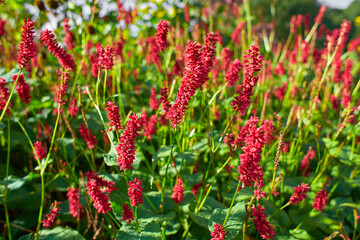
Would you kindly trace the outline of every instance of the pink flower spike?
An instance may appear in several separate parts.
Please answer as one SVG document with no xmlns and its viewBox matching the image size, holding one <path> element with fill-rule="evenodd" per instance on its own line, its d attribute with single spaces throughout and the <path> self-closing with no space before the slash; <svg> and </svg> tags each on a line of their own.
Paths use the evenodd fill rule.
<svg viewBox="0 0 360 240">
<path fill-rule="evenodd" d="M 43 227 L 48 228 L 54 223 L 55 219 L 55 217 L 59 215 L 58 213 L 60 209 L 59 204 L 60 206 L 61 202 L 54 201 L 56 202 L 52 203 L 52 208 L 49 214 L 48 213 L 43 221 L 42 220 Z"/>
<path fill-rule="evenodd" d="M 273 238 L 276 233 L 273 226 L 269 224 L 270 223 L 266 220 L 266 216 L 264 213 L 264 209 L 260 204 L 256 206 L 258 207 L 252 207 L 251 212 L 252 210 L 252 214 L 251 217 L 254 223 L 256 230 L 260 232 L 260 236 L 264 239 L 273 239 Z"/>
<path fill-rule="evenodd" d="M 6 80 L 4 78 L 0 78 L 0 110 L 2 110 L 3 112 L 4 109 L 9 96 L 10 95 L 9 90 L 6 86 Z M 7 115 L 10 115 L 11 113 L 10 107 L 12 106 L 11 100 L 6 110 Z"/>
<path fill-rule="evenodd" d="M 30 86 L 29 84 L 25 82 L 23 74 L 20 74 L 17 84 L 15 89 L 19 96 L 21 100 L 21 102 L 26 102 L 24 103 L 30 104 L 31 100 L 30 90 Z M 12 80 L 15 82 L 18 77 L 18 74 L 16 74 L 12 76 Z"/>
<path fill-rule="evenodd" d="M 66 196 L 68 197 L 69 203 L 69 210 L 71 214 L 74 218 L 77 218 L 80 214 L 82 207 L 80 203 L 80 201 L 78 189 L 74 188 L 68 187 Z"/>
<path fill-rule="evenodd" d="M 34 25 L 35 21 L 29 21 L 29 19 L 26 20 L 28 21 L 24 21 L 23 31 L 21 36 L 22 40 L 20 44 L 19 45 L 19 49 L 17 57 L 17 61 L 20 65 L 20 69 L 28 67 L 31 59 L 32 58 L 36 56 L 37 49 L 34 40 L 35 39 L 34 32 L 35 34 Z"/>
<path fill-rule="evenodd" d="M 79 133 L 80 131 L 81 136 L 86 142 L 88 146 L 89 149 L 92 149 L 96 147 L 97 141 L 95 136 L 91 133 L 90 129 L 88 129 L 83 122 L 80 126 Z"/>
<path fill-rule="evenodd" d="M 133 219 L 134 221 L 134 217 L 132 209 L 130 208 L 128 204 L 124 204 L 123 207 L 123 215 L 122 220 L 124 221 L 128 221 L 128 224 L 130 224 Z"/>
<path fill-rule="evenodd" d="M 141 128 L 141 121 L 138 116 L 139 115 L 134 114 L 133 115 L 128 118 L 130 118 L 124 131 L 119 140 L 119 144 L 116 148 L 117 154 L 117 161 L 120 168 L 120 170 L 128 169 L 130 170 L 132 169 L 131 165 L 133 162 L 135 158 L 135 142 L 136 138 L 139 134 L 139 132 Z"/>
<path fill-rule="evenodd" d="M 142 191 L 143 193 L 143 189 L 141 186 L 141 180 L 138 180 L 135 176 L 134 181 L 129 182 L 128 195 L 131 201 L 131 205 L 134 207 L 138 206 L 138 205 L 143 203 L 143 199 L 142 198 L 143 196 Z"/>
<path fill-rule="evenodd" d="M 157 44 L 160 49 L 160 51 L 164 51 L 167 47 L 168 49 L 167 36 L 169 27 L 169 23 L 168 21 L 160 20 L 157 26 L 156 41 Z"/>
<path fill-rule="evenodd" d="M 314 201 L 313 206 L 314 209 L 319 211 L 320 213 L 323 210 L 326 204 L 328 195 L 327 190 L 323 188 L 320 192 L 318 192 L 316 196 Z"/>
<path fill-rule="evenodd" d="M 108 101 L 106 104 L 107 107 L 105 108 L 107 112 L 107 116 L 109 120 L 109 123 L 110 127 L 109 131 L 116 130 L 114 131 L 118 131 L 122 129 L 121 122 L 121 118 L 119 114 L 119 108 L 115 103 L 115 102 Z"/>
<path fill-rule="evenodd" d="M 213 227 L 214 227 L 214 229 L 211 233 L 211 236 L 214 237 L 210 239 L 213 240 L 224 240 L 226 235 L 226 232 L 220 223 L 216 223 Z"/>
<path fill-rule="evenodd" d="M 46 153 L 45 148 L 44 148 L 42 143 L 40 141 L 36 141 L 33 145 L 34 145 L 34 150 L 33 155 L 34 153 L 34 158 L 38 161 L 39 161 L 46 157 Z M 44 144 L 46 144 L 45 142 Z"/>
<path fill-rule="evenodd" d="M 309 190 L 310 188 L 308 183 L 305 184 L 303 183 L 297 187 L 294 187 L 295 192 L 293 194 L 290 199 L 290 203 L 296 206 L 297 205 L 304 199 L 306 198 L 306 194 Z"/>
<path fill-rule="evenodd" d="M 183 181 L 180 177 L 179 179 L 178 177 L 177 182 L 173 189 L 172 198 L 177 204 L 181 203 L 184 197 L 184 190 Z"/>
</svg>

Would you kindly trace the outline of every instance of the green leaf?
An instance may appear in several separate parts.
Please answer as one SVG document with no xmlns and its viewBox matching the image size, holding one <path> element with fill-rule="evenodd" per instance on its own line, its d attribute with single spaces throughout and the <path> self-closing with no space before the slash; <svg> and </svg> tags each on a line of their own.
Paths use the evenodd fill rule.
<svg viewBox="0 0 360 240">
<path fill-rule="evenodd" d="M 126 239 L 127 240 L 156 240 L 161 238 L 161 229 L 159 224 L 157 223 L 151 223 L 144 225 L 140 224 L 141 229 L 140 233 L 132 223 L 132 225 L 126 224 L 123 225 L 120 230 L 117 234 L 115 239 L 118 240 Z"/>
<path fill-rule="evenodd" d="M 18 74 L 19 73 L 19 69 L 15 68 L 13 69 L 9 72 L 5 74 L 2 76 L 1 77 L 5 79 L 7 83 L 8 81 L 8 83 L 13 81 L 11 80 L 13 79 L 11 79 L 14 74 Z"/>
<path fill-rule="evenodd" d="M 58 239 L 67 240 L 85 240 L 85 239 L 80 233 L 73 229 L 69 227 L 64 228 L 60 226 L 58 226 L 53 229 L 46 229 L 42 230 L 39 239 L 42 240 L 54 240 Z M 33 235 L 32 234 L 28 234 L 28 235 L 23 236 L 18 240 L 30 240 L 34 239 Z"/>
<path fill-rule="evenodd" d="M 297 229 L 299 230 L 294 231 L 296 230 L 291 230 L 289 231 L 291 235 L 292 235 L 298 239 L 308 240 L 315 239 L 310 235 L 306 232 L 306 231 L 302 229 Z"/>
<path fill-rule="evenodd" d="M 118 165 L 117 160 L 117 154 L 116 150 L 112 145 L 111 148 L 109 152 L 103 155 L 104 156 L 104 160 L 106 164 L 106 165 L 111 166 L 116 166 Z"/>
<path fill-rule="evenodd" d="M 324 142 L 326 147 L 329 151 L 329 152 L 332 156 L 337 157 L 338 153 L 336 153 L 337 150 L 339 146 L 339 142 L 331 140 L 332 139 L 326 138 L 322 138 L 322 139 Z"/>
<path fill-rule="evenodd" d="M 171 211 L 163 214 L 157 214 L 150 210 L 145 208 L 140 205 L 140 206 L 138 209 L 138 217 L 139 221 L 144 223 L 157 222 L 169 221 L 174 219 L 176 215 L 175 212 Z"/>
<path fill-rule="evenodd" d="M 239 202 L 231 209 L 230 214 L 225 226 L 226 235 L 228 239 L 232 239 L 236 237 L 239 233 L 242 228 L 244 219 L 246 214 L 245 209 L 245 203 L 243 202 Z M 211 233 L 214 229 L 213 225 L 214 226 L 217 223 L 223 224 L 224 221 L 229 210 L 229 208 L 225 209 L 216 208 L 213 212 L 208 223 L 208 227 Z"/>
</svg>

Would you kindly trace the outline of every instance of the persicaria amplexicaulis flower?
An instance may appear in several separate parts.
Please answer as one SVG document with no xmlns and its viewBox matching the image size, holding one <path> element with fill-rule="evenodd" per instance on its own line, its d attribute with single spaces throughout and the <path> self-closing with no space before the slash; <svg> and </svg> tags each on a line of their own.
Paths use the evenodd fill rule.
<svg viewBox="0 0 360 240">
<path fill-rule="evenodd" d="M 35 21 L 29 21 L 29 19 L 26 20 L 28 21 L 24 21 L 23 30 L 22 35 L 21 36 L 22 40 L 19 45 L 19 48 L 17 57 L 17 61 L 19 64 L 21 69 L 29 66 L 29 61 L 30 63 L 31 58 L 35 57 L 37 51 L 36 46 L 34 40 L 35 39 L 34 32 L 35 34 L 34 25 Z"/>
<path fill-rule="evenodd" d="M 312 148 L 311 146 L 310 146 L 308 151 L 304 157 L 302 161 L 300 166 L 300 170 L 302 171 L 305 176 L 308 176 L 310 168 L 309 167 L 310 161 L 315 158 L 316 154 L 316 153 Z"/>
<path fill-rule="evenodd" d="M 245 21 L 241 21 L 236 27 L 234 31 L 232 32 L 231 37 L 231 38 L 235 45 L 239 47 L 241 44 L 241 35 L 240 37 L 241 32 L 244 27 L 246 23 Z"/>
<path fill-rule="evenodd" d="M 128 195 L 130 199 L 131 203 L 132 206 L 135 207 L 143 203 L 143 199 L 142 198 L 143 196 L 142 191 L 143 193 L 143 189 L 141 186 L 141 180 L 140 180 L 135 177 L 134 180 L 129 182 Z"/>
<path fill-rule="evenodd" d="M 87 182 L 89 183 L 86 183 L 88 193 L 94 202 L 93 205 L 98 212 L 102 212 L 104 214 L 111 210 L 111 208 L 109 200 L 109 196 L 104 193 L 108 193 L 108 194 L 117 189 L 114 182 L 106 180 L 101 177 L 97 176 L 100 174 L 96 173 L 95 175 L 93 170 L 92 172 L 88 172 L 85 174 Z"/>
<path fill-rule="evenodd" d="M 227 71 L 229 68 L 231 64 L 231 60 L 233 56 L 233 52 L 231 51 L 227 48 L 223 48 L 221 52 L 221 63 L 222 61 L 221 68 L 222 70 Z"/>
<path fill-rule="evenodd" d="M 113 62 L 114 50 L 112 47 L 107 46 L 105 50 L 101 44 L 97 44 L 96 47 L 96 66 L 99 68 L 108 70 L 112 69 L 112 68 L 114 64 Z"/>
<path fill-rule="evenodd" d="M 322 211 L 326 204 L 328 195 L 327 190 L 323 188 L 320 192 L 318 192 L 316 196 L 314 201 L 313 206 L 314 209 L 319 211 L 320 212 Z"/>
<path fill-rule="evenodd" d="M 233 86 L 239 79 L 239 74 L 241 70 L 242 66 L 242 65 L 240 61 L 241 60 L 235 59 L 231 65 L 229 70 L 226 73 L 225 78 L 226 82 L 229 86 Z"/>
<path fill-rule="evenodd" d="M 134 114 L 133 115 L 129 117 L 129 120 L 125 129 L 119 140 L 119 143 L 116 149 L 118 157 L 117 158 L 117 162 L 121 170 L 127 169 L 131 170 L 132 169 L 131 165 L 133 162 L 135 158 L 135 140 L 138 135 L 141 128 L 141 122 L 138 116 L 139 115 Z"/>
<path fill-rule="evenodd" d="M 65 104 L 64 97 L 65 95 L 66 97 L 67 85 L 69 78 L 69 72 L 63 72 L 57 71 L 57 73 L 59 76 L 59 80 L 61 81 L 60 85 L 57 86 L 56 101 L 57 99 L 58 104 L 63 105 Z"/>
<path fill-rule="evenodd" d="M 216 223 L 213 227 L 214 227 L 214 229 L 211 233 L 211 236 L 214 237 L 210 239 L 212 240 L 221 240 L 225 239 L 226 233 L 226 232 L 220 223 Z"/>
<path fill-rule="evenodd" d="M 68 110 L 71 117 L 73 117 L 77 115 L 79 109 L 76 104 L 77 104 L 77 100 L 75 96 L 74 96 L 72 100 L 70 102 Z"/>
<path fill-rule="evenodd" d="M 298 187 L 294 187 L 295 192 L 293 194 L 290 199 L 290 203 L 296 206 L 297 205 L 304 199 L 306 198 L 306 194 L 309 190 L 310 188 L 308 183 L 304 184 L 303 182 L 300 186 L 299 184 Z"/>
<path fill-rule="evenodd" d="M 265 143 L 270 144 L 277 138 L 276 133 L 276 126 L 275 128 L 274 124 L 272 120 L 265 119 L 267 120 L 264 120 L 263 125 L 261 127 L 264 131 L 264 135 Z"/>
<path fill-rule="evenodd" d="M 281 76 L 285 74 L 285 70 L 283 64 L 283 62 L 281 61 L 279 61 L 278 64 L 274 69 L 274 74 L 277 75 Z"/>
<path fill-rule="evenodd" d="M 274 227 L 266 220 L 266 216 L 264 213 L 264 209 L 260 204 L 256 206 L 258 207 L 252 207 L 251 210 L 252 213 L 251 218 L 252 219 L 255 226 L 256 230 L 260 232 L 260 236 L 264 239 L 273 239 L 273 238 L 276 233 L 274 230 Z"/>
<path fill-rule="evenodd" d="M 325 6 L 321 6 L 317 15 L 315 19 L 314 18 L 314 22 L 320 25 L 322 21 L 324 14 L 326 10 L 326 7 Z"/>
<path fill-rule="evenodd" d="M 180 178 L 178 178 L 176 184 L 173 189 L 172 198 L 177 204 L 181 203 L 184 197 L 184 191 L 183 180 Z"/>
<path fill-rule="evenodd" d="M 110 126 L 109 131 L 116 130 L 114 131 L 118 131 L 122 129 L 121 122 L 121 118 L 119 114 L 119 108 L 115 103 L 115 102 L 108 101 L 106 104 L 107 107 L 105 108 L 107 113 L 107 116 L 109 120 L 109 124 Z"/>
<path fill-rule="evenodd" d="M 214 58 L 215 47 L 216 39 L 213 33 L 209 33 L 205 38 L 205 45 L 202 52 L 199 51 L 203 48 L 195 42 L 194 43 L 188 42 L 185 52 L 187 61 L 186 66 L 183 73 L 183 78 L 177 94 L 177 97 L 173 105 L 167 113 L 167 118 L 171 121 L 171 125 L 175 127 L 176 125 L 180 123 L 184 115 L 188 105 L 191 98 L 195 93 L 195 91 L 199 88 L 209 79 L 208 74 L 210 72 Z"/>
<path fill-rule="evenodd" d="M 132 209 L 130 208 L 128 204 L 124 204 L 123 207 L 123 215 L 122 220 L 124 221 L 128 221 L 129 225 L 133 219 L 134 221 L 134 217 Z"/>
<path fill-rule="evenodd" d="M 152 110 L 157 110 L 159 106 L 159 101 L 157 99 L 157 95 L 156 91 L 154 87 L 151 87 L 150 96 L 149 103 L 151 111 Z"/>
<path fill-rule="evenodd" d="M 21 74 L 18 76 L 18 74 L 16 74 L 12 76 L 12 80 L 15 82 L 18 77 L 18 80 L 18 81 L 15 89 L 21 100 L 21 102 L 26 102 L 24 103 L 30 104 L 31 100 L 30 90 L 30 86 L 29 84 L 25 82 L 23 74 Z"/>
<path fill-rule="evenodd" d="M 55 36 L 52 31 L 48 30 L 44 30 L 41 35 L 41 39 L 43 42 L 45 46 L 47 46 L 49 51 L 56 57 L 59 62 L 66 70 L 71 71 L 75 69 L 76 67 L 73 57 L 69 54 L 67 54 L 65 50 L 59 46 L 59 45 L 56 41 Z"/>
<path fill-rule="evenodd" d="M 4 35 L 6 31 L 5 28 L 6 24 L 6 20 L 0 18 L 0 36 L 3 36 Z"/>
<path fill-rule="evenodd" d="M 46 151 L 43 145 L 40 141 L 37 141 L 33 144 L 34 148 L 33 154 L 35 159 L 37 160 L 41 160 L 46 157 Z M 45 145 L 45 142 L 44 144 Z"/>
<path fill-rule="evenodd" d="M 42 222 L 43 226 L 43 227 L 48 228 L 54 223 L 56 216 L 60 215 L 58 213 L 60 209 L 59 204 L 60 206 L 61 202 L 54 201 L 54 203 L 52 203 L 52 208 L 49 214 L 46 215 L 45 220 L 44 218 Z"/>
<path fill-rule="evenodd" d="M 166 113 L 171 106 L 170 103 L 168 96 L 168 89 L 166 86 L 160 89 L 160 102 L 162 105 L 164 112 Z"/>
<path fill-rule="evenodd" d="M 74 34 L 70 31 L 69 20 L 70 19 L 66 18 L 63 21 L 64 32 L 65 32 L 64 42 L 68 50 L 70 50 L 74 48 L 75 46 L 75 41 Z"/>
<path fill-rule="evenodd" d="M 4 109 L 9 96 L 10 95 L 9 90 L 5 85 L 6 84 L 6 80 L 4 78 L 0 78 L 0 110 L 2 110 L 3 112 Z M 6 112 L 9 116 L 11 113 L 10 107 L 12 106 L 11 100 L 6 110 Z"/>
<path fill-rule="evenodd" d="M 157 26 L 156 41 L 157 44 L 160 49 L 160 51 L 164 51 L 168 46 L 167 40 L 167 36 L 169 27 L 169 23 L 168 21 L 160 20 Z"/>
<path fill-rule="evenodd" d="M 146 136 L 149 141 L 152 137 L 152 136 L 156 134 L 157 128 L 156 130 L 158 120 L 157 116 L 155 114 L 151 116 L 149 120 L 145 129 L 145 131 L 144 136 Z"/>
<path fill-rule="evenodd" d="M 160 50 L 158 44 L 157 46 L 156 38 L 153 36 L 149 38 L 149 49 L 151 60 L 152 64 L 153 62 L 158 69 L 160 73 L 162 71 L 161 66 L 161 59 L 159 54 Z"/>
<path fill-rule="evenodd" d="M 89 149 L 92 149 L 96 147 L 97 141 L 95 136 L 91 133 L 90 129 L 88 129 L 83 122 L 80 126 L 80 127 L 79 131 L 82 137 L 86 142 Z"/>
<path fill-rule="evenodd" d="M 66 196 L 68 197 L 69 203 L 69 210 L 71 215 L 75 218 L 76 218 L 81 215 L 80 214 L 82 207 L 80 203 L 79 193 L 78 189 L 70 187 L 68 187 Z"/>
</svg>

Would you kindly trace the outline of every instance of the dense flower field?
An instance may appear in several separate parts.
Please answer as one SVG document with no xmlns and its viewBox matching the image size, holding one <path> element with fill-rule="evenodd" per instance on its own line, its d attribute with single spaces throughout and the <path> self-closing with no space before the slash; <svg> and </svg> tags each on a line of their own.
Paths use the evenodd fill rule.
<svg viewBox="0 0 360 240">
<path fill-rule="evenodd" d="M 219 2 L 174 3 L 163 1 L 138 1 L 136 6 L 129 6 L 119 0 L 112 2 L 115 11 L 103 12 L 102 1 L 83 1 L 82 7 L 70 1 L 36 0 L 27 6 L 37 10 L 37 16 L 11 9 L 17 5 L 0 1 L 0 139 L 1 239 L 282 239 L 360 239 L 359 215 L 360 211 L 360 125 L 359 121 L 360 101 L 360 36 L 355 24 L 346 20 L 336 29 L 327 29 L 323 23 L 326 7 L 320 7 L 317 16 L 296 14 L 289 20 L 290 28 L 288 38 L 284 41 L 277 39 L 275 28 L 277 1 L 269 1 L 272 22 L 266 23 L 246 0 L 242 4 Z M 46 22 L 51 18 L 57 18 L 60 22 Z M 82 11 L 89 9 L 89 17 Z"/>
</svg>

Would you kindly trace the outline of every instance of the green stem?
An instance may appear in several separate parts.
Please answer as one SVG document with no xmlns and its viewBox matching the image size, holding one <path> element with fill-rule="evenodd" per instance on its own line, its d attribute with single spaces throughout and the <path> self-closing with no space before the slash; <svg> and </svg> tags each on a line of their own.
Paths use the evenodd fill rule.
<svg viewBox="0 0 360 240">
<path fill-rule="evenodd" d="M 105 101 L 106 97 L 106 88 L 107 76 L 108 72 L 109 71 L 105 70 L 105 74 L 103 86 L 103 104 L 105 107 L 106 103 Z"/>
<path fill-rule="evenodd" d="M 4 109 L 3 107 L 3 111 L 0 117 L 0 122 L 1 122 L 4 116 L 9 105 L 13 94 L 15 90 L 15 88 L 17 84 L 22 71 L 22 70 L 21 68 L 18 74 L 14 84 L 11 91 L 6 103 Z"/>
<path fill-rule="evenodd" d="M 96 97 L 95 95 L 96 99 L 96 104 L 99 105 L 99 96 L 98 92 L 100 81 L 101 68 L 100 70 L 99 68 L 98 73 L 96 84 L 95 90 L 96 92 Z"/>
<path fill-rule="evenodd" d="M 238 192 L 241 182 L 239 179 L 238 184 L 236 188 L 235 193 L 233 197 L 232 201 L 226 216 L 222 226 L 225 228 L 226 223 L 230 215 L 231 210 L 234 204 L 237 194 L 239 191 Z"/>
<path fill-rule="evenodd" d="M 251 44 L 252 38 L 251 20 L 250 5 L 250 0 L 245 0 L 245 8 L 246 16 L 247 30 L 248 46 L 248 48 Z"/>
<path fill-rule="evenodd" d="M 7 143 L 8 141 L 7 154 L 6 173 L 5 179 L 6 177 L 4 196 L 4 206 L 6 221 L 7 228 L 8 230 L 8 234 L 9 240 L 11 240 L 12 239 L 10 225 L 9 217 L 8 213 L 7 202 L 7 193 L 9 169 L 10 159 L 10 139 L 11 141 L 10 134 L 10 120 L 8 117 L 8 122 L 7 126 L 8 130 L 8 136 Z"/>
</svg>

